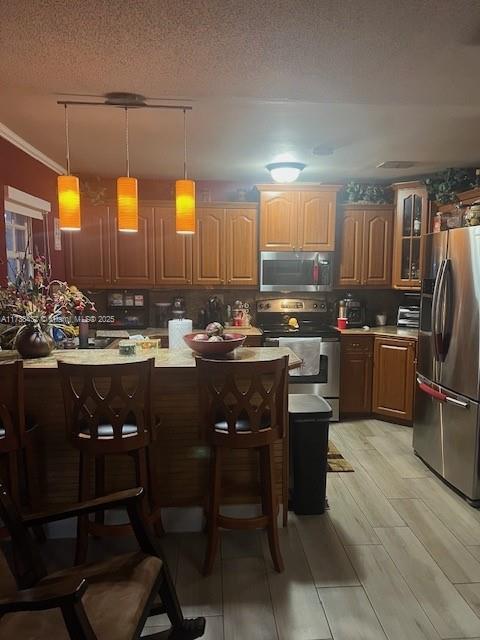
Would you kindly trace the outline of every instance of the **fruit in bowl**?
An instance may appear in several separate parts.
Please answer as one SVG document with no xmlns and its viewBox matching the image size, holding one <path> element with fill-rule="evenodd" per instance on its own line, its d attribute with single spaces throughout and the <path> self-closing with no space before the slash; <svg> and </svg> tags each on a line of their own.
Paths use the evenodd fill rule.
<svg viewBox="0 0 480 640">
<path fill-rule="evenodd" d="M 195 352 L 204 356 L 221 356 L 226 354 L 243 345 L 247 336 L 237 333 L 225 333 L 223 326 L 219 323 L 215 322 L 208 325 L 204 333 L 192 333 L 184 336 L 185 343 Z"/>
</svg>

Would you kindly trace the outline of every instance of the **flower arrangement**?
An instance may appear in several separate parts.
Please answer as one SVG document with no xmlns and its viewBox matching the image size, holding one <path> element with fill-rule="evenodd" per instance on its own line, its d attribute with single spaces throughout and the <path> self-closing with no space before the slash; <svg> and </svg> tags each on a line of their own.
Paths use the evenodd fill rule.
<svg viewBox="0 0 480 640">
<path fill-rule="evenodd" d="M 76 335 L 74 326 L 78 321 L 83 313 L 95 312 L 94 304 L 80 291 L 74 286 L 70 286 L 65 282 L 51 279 L 50 269 L 44 256 L 38 256 L 33 259 L 33 271 L 26 257 L 22 260 L 21 267 L 13 282 L 9 282 L 6 288 L 0 288 L 0 343 L 5 348 L 16 347 L 23 333 L 47 333 L 54 328 L 62 330 L 65 335 Z"/>
</svg>

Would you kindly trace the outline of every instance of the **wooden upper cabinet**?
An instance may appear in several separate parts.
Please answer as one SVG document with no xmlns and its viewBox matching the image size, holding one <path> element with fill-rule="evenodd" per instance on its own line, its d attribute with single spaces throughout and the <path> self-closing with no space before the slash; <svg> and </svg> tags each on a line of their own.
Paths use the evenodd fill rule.
<svg viewBox="0 0 480 640">
<path fill-rule="evenodd" d="M 260 251 L 333 251 L 335 247 L 335 221 L 337 185 L 316 185 L 303 183 L 284 185 L 257 185 L 260 195 Z"/>
<path fill-rule="evenodd" d="M 226 267 L 227 285 L 245 285 L 249 286 L 258 284 L 258 249 L 257 226 L 257 214 L 256 209 L 234 209 L 225 211 L 226 229 Z"/>
<path fill-rule="evenodd" d="M 261 223 L 260 228 L 260 250 L 265 251 L 294 251 L 299 249 L 298 236 L 298 224 L 297 193 L 293 192 L 286 192 L 266 191 L 261 193 L 260 200 Z"/>
<path fill-rule="evenodd" d="M 192 236 L 176 234 L 175 215 L 175 207 L 155 207 L 154 213 L 155 219 L 155 280 L 157 285 L 190 285 L 192 281 Z"/>
<path fill-rule="evenodd" d="M 304 251 L 333 251 L 335 247 L 335 222 L 336 192 L 327 191 L 323 192 L 298 192 L 299 225 L 298 238 L 299 247 Z"/>
<path fill-rule="evenodd" d="M 376 337 L 374 347 L 373 403 L 372 411 L 376 414 L 387 417 L 407 421 L 411 421 L 413 417 L 413 404 L 415 380 L 415 360 L 416 346 L 415 341 L 405 339 Z"/>
<path fill-rule="evenodd" d="M 118 231 L 117 224 L 117 216 L 112 216 L 111 224 L 112 276 L 112 286 L 131 287 L 153 286 L 155 282 L 154 208 L 150 206 L 139 206 L 138 215 L 138 231 L 134 233 L 129 233 Z"/>
<path fill-rule="evenodd" d="M 197 208 L 196 231 L 193 242 L 193 285 L 225 285 L 226 275 L 225 242 L 225 210 L 221 208 Z"/>
<path fill-rule="evenodd" d="M 422 237 L 427 231 L 428 207 L 428 197 L 425 185 L 419 182 L 412 182 L 408 183 L 397 183 L 392 186 L 396 193 L 392 283 L 394 288 L 419 290 L 422 258 Z"/>
<path fill-rule="evenodd" d="M 65 245 L 66 263 L 66 273 L 67 279 L 71 284 L 90 287 L 102 287 L 109 286 L 111 282 L 110 243 L 110 214 L 109 207 L 104 205 L 82 205 L 82 230 L 77 232 L 64 232 L 63 237 Z"/>
<path fill-rule="evenodd" d="M 343 219 L 341 225 L 341 251 L 338 281 L 338 287 L 349 287 L 362 286 L 387 288 L 391 286 L 392 243 L 393 227 L 393 211 L 391 206 L 350 204 L 345 206 Z"/>
<path fill-rule="evenodd" d="M 391 207 L 383 209 L 379 209 L 375 211 L 367 210 L 364 215 L 363 244 L 363 283 L 368 286 L 381 287 L 391 287 L 391 281 L 392 249 L 393 225 L 393 212 Z"/>
<path fill-rule="evenodd" d="M 338 285 L 347 287 L 354 286 L 358 286 L 362 284 L 363 246 L 364 216 L 363 211 L 351 211 L 346 208 L 341 227 L 341 254 L 339 272 Z"/>
</svg>

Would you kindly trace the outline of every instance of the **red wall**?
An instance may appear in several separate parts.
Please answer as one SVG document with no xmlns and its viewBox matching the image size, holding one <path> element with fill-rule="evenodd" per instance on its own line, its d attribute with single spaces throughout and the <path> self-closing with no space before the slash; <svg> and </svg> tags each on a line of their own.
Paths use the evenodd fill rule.
<svg viewBox="0 0 480 640">
<path fill-rule="evenodd" d="M 65 279 L 65 264 L 63 251 L 54 251 L 53 226 L 53 218 L 58 216 L 56 185 L 57 174 L 53 171 L 4 139 L 0 137 L 0 284 L 4 284 L 6 279 L 4 209 L 4 186 L 10 186 L 50 202 L 52 207 L 49 219 L 49 229 L 52 271 L 53 276 L 60 279 Z M 34 241 L 38 244 L 39 251 L 44 252 L 42 222 L 33 220 Z"/>
</svg>

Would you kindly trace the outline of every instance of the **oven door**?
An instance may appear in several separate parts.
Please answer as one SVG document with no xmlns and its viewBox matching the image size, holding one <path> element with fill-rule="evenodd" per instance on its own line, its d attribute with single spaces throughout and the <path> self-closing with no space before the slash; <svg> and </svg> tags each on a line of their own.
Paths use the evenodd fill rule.
<svg viewBox="0 0 480 640">
<path fill-rule="evenodd" d="M 261 252 L 260 267 L 260 291 L 301 292 L 313 292 L 330 291 L 332 287 L 333 269 L 333 253 L 303 252 Z"/>
<path fill-rule="evenodd" d="M 318 375 L 306 376 L 289 376 L 289 393 L 297 393 L 318 395 L 328 401 L 332 408 L 333 414 L 333 420 L 339 420 L 339 396 L 340 374 L 340 342 L 338 338 L 322 338 L 319 371 Z M 266 338 L 264 342 L 265 346 L 279 346 L 278 338 Z"/>
</svg>

